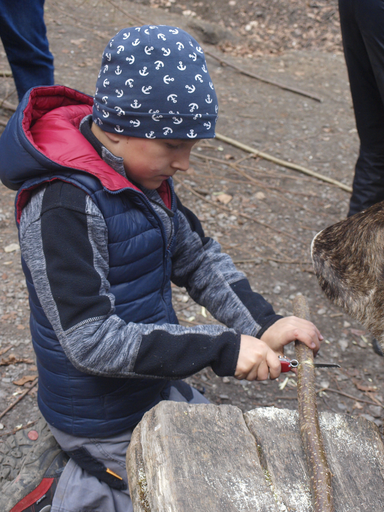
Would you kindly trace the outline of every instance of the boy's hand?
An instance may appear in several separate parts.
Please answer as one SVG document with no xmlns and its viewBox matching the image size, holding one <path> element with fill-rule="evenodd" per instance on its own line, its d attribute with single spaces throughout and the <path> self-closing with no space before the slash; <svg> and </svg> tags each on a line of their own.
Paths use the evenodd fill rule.
<svg viewBox="0 0 384 512">
<path fill-rule="evenodd" d="M 283 354 L 285 345 L 293 341 L 298 340 L 304 343 L 313 350 L 315 355 L 318 351 L 320 347 L 320 342 L 324 339 L 313 323 L 303 319 L 294 316 L 282 318 L 277 321 L 262 334 L 261 339 L 274 351 Z"/>
<path fill-rule="evenodd" d="M 240 349 L 235 373 L 234 377 L 240 380 L 245 379 L 250 381 L 257 380 L 275 379 L 280 375 L 281 366 L 277 354 L 262 340 L 246 335 L 241 335 Z"/>
</svg>

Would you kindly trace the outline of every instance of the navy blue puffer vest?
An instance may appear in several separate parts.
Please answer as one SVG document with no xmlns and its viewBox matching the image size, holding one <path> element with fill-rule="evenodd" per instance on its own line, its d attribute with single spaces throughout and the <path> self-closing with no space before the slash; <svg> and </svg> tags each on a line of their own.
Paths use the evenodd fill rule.
<svg viewBox="0 0 384 512">
<path fill-rule="evenodd" d="M 80 173 L 57 177 L 78 186 L 89 194 L 104 216 L 108 230 L 108 242 L 110 269 L 108 278 L 111 285 L 110 291 L 115 297 L 115 313 L 126 322 L 151 323 L 178 323 L 172 306 L 170 279 L 173 242 L 167 243 L 163 225 L 143 193 L 127 188 L 113 194 L 104 188 L 99 180 L 90 175 Z M 133 427 L 139 422 L 144 413 L 161 400 L 160 394 L 168 382 L 160 379 L 129 379 L 100 377 L 80 372 L 70 363 L 40 305 L 28 268 L 23 261 L 30 296 L 31 316 L 31 330 L 39 373 L 39 408 L 49 423 L 62 430 L 73 435 L 88 437 L 97 432 L 98 437 L 109 436 Z M 176 209 L 175 195 L 172 189 L 172 211 Z M 173 218 L 175 234 L 177 230 L 177 214 Z"/>
</svg>

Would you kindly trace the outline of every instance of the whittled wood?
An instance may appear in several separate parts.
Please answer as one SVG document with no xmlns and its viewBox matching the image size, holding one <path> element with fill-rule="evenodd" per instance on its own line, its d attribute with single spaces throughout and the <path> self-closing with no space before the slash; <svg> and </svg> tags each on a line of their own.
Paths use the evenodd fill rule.
<svg viewBox="0 0 384 512">
<path fill-rule="evenodd" d="M 313 496 L 314 512 L 334 512 L 334 506 L 331 483 L 331 472 L 327 460 L 319 424 L 315 387 L 315 376 L 313 351 L 302 342 L 296 340 L 295 345 L 296 358 L 299 362 L 297 377 L 298 406 L 301 437 L 309 471 Z M 296 296 L 293 302 L 293 311 L 295 316 L 308 320 L 310 320 L 310 315 L 308 305 L 304 296 Z"/>
</svg>

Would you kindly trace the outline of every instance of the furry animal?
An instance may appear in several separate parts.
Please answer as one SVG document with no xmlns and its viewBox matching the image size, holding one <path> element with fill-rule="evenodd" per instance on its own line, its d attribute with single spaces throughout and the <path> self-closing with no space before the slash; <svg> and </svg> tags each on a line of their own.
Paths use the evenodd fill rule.
<svg viewBox="0 0 384 512">
<path fill-rule="evenodd" d="M 343 308 L 349 315 L 357 320 L 377 339 L 384 351 L 384 201 L 374 205 L 366 210 L 326 228 L 315 236 L 311 248 L 311 253 L 314 267 L 320 286 L 325 294 L 334 304 Z"/>
</svg>

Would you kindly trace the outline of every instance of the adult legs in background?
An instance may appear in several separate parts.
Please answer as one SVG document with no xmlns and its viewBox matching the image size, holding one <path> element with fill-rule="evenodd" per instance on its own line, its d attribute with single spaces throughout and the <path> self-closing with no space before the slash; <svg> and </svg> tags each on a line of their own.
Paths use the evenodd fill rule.
<svg viewBox="0 0 384 512">
<path fill-rule="evenodd" d="M 44 19 L 44 0 L 0 0 L 0 37 L 3 43 L 13 75 L 19 99 L 20 100 L 31 87 L 42 85 L 54 85 L 54 73 L 53 56 L 49 50 L 49 46 Z"/>
<path fill-rule="evenodd" d="M 356 164 L 352 196 L 350 202 L 349 216 L 367 208 L 376 203 L 384 200 L 384 27 L 384 0 L 339 0 L 340 19 L 345 58 L 348 71 L 357 129 L 360 140 L 360 150 L 358 159 Z"/>
</svg>

